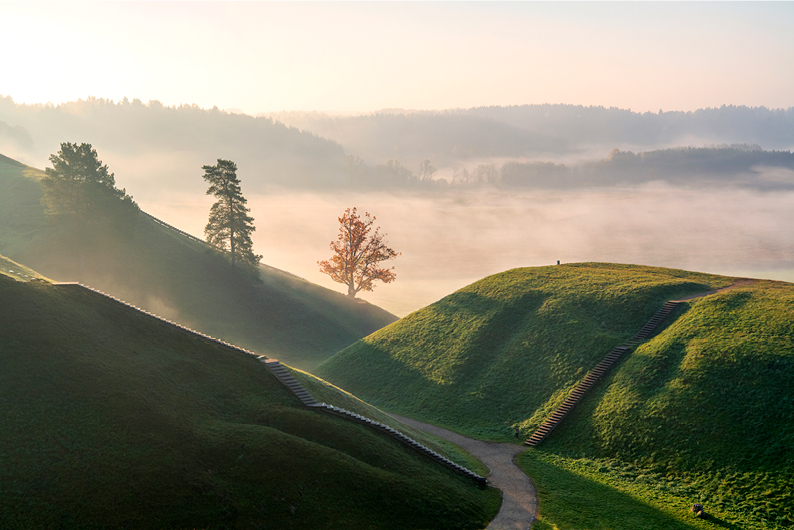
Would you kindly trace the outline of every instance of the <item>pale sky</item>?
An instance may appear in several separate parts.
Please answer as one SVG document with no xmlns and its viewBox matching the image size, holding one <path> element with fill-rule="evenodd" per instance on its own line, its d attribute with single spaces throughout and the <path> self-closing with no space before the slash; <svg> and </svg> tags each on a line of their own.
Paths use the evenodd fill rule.
<svg viewBox="0 0 794 530">
<path fill-rule="evenodd" d="M 167 105 L 190 104 L 255 113 L 285 110 L 364 112 L 387 108 L 424 109 L 465 108 L 474 106 L 555 103 L 613 106 L 639 111 L 686 110 L 730 104 L 779 108 L 794 107 L 794 2 L 615 3 L 343 2 L 40 2 L 0 1 L 0 46 L 3 50 L 0 93 L 26 103 L 59 103 L 88 97 L 156 99 Z"/>
</svg>

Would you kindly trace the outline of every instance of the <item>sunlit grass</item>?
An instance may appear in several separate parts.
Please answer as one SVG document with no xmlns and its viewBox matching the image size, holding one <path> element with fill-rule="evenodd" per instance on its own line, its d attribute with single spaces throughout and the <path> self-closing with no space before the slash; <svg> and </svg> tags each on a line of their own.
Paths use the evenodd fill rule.
<svg viewBox="0 0 794 530">
<path fill-rule="evenodd" d="M 502 441 L 512 440 L 516 425 L 526 437 L 546 417 L 537 411 L 548 411 L 613 348 L 630 337 L 669 299 L 732 283 L 730 278 L 668 269 L 610 264 L 575 264 L 559 266 L 517 269 L 483 279 L 379 331 L 337 354 L 318 368 L 315 373 L 379 407 L 452 428 L 473 436 Z"/>
<path fill-rule="evenodd" d="M 609 462 L 604 470 L 631 469 L 629 476 L 640 477 L 652 490 L 689 498 L 689 502 L 700 502 L 739 528 L 787 527 L 794 523 L 794 386 L 794 284 L 764 281 L 752 286 L 689 302 L 672 325 L 632 354 L 545 442 L 543 449 L 561 457 Z"/>
<path fill-rule="evenodd" d="M 790 527 L 794 522 L 794 351 L 794 284 L 765 281 L 685 303 L 662 325 L 658 334 L 625 357 L 538 447 L 518 459 L 541 489 L 541 528 L 577 529 L 698 528 L 713 527 L 763 529 Z M 382 408 L 447 426 L 459 432 L 490 439 L 509 440 L 511 424 L 521 425 L 527 435 L 605 353 L 634 334 L 666 300 L 730 284 L 734 279 L 663 269 L 602 264 L 583 264 L 510 271 L 478 282 L 352 346 L 321 366 L 319 374 Z M 705 522 L 694 519 L 688 507 L 700 501 L 713 516 Z"/>
<path fill-rule="evenodd" d="M 20 264 L 1 255 L 0 256 L 0 273 L 18 281 L 30 281 L 34 279 L 40 280 L 51 281 L 30 268 Z"/>
</svg>

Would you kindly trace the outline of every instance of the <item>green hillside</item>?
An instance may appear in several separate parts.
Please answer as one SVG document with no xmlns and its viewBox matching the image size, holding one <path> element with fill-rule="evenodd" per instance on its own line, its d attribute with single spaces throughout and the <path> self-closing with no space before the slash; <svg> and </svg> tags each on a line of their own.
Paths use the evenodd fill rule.
<svg viewBox="0 0 794 530">
<path fill-rule="evenodd" d="M 385 435 L 337 417 L 306 408 L 255 359 L 174 331 L 110 300 L 79 288 L 38 282 L 20 282 L 14 273 L 0 270 L 0 404 L 0 529 L 72 528 L 210 528 L 337 529 L 482 528 L 498 509 L 499 492 L 478 489 L 468 480 L 432 462 Z"/>
<path fill-rule="evenodd" d="M 546 411 L 565 398 L 568 392 L 614 347 L 633 335 L 667 299 L 732 283 L 730 278 L 658 268 L 599 264 L 576 264 L 511 270 L 474 283 L 348 347 L 318 367 L 314 373 L 377 406 L 415 418 L 441 424 L 473 436 L 508 441 L 517 425 L 526 436 L 542 421 Z"/>
<path fill-rule="evenodd" d="M 105 223 L 87 226 L 78 231 L 68 226 L 56 226 L 46 221 L 40 201 L 41 191 L 37 180 L 44 174 L 3 156 L 0 161 L 0 253 L 58 280 L 85 283 L 170 319 L 304 369 L 310 369 L 329 356 L 396 319 L 392 314 L 362 301 L 349 299 L 345 296 L 267 267 L 260 268 L 259 278 L 242 271 L 232 270 L 221 254 L 155 222 L 144 215 L 138 215 L 134 223 L 120 227 Z"/>
<path fill-rule="evenodd" d="M 744 528 L 794 527 L 794 357 L 794 284 L 764 281 L 754 285 L 689 302 L 680 317 L 661 333 L 639 347 L 540 447 L 541 456 L 526 455 L 522 463 L 531 475 L 534 469 L 551 463 L 561 469 L 582 469 L 584 474 L 599 475 L 627 490 L 646 497 L 690 499 L 721 513 L 726 522 Z M 678 501 L 681 509 L 687 501 Z"/>
<path fill-rule="evenodd" d="M 537 485 L 540 502 L 538 529 L 583 530 L 710 528 L 754 529 L 787 528 L 794 523 L 794 284 L 766 281 L 682 303 L 656 336 L 641 345 L 616 366 L 543 443 L 516 458 Z M 490 439 L 508 439 L 511 427 L 519 426 L 526 437 L 559 404 L 592 367 L 612 349 L 634 335 L 665 301 L 733 283 L 732 278 L 650 267 L 589 263 L 513 270 L 481 280 L 385 328 L 337 354 L 318 368 L 316 374 L 387 410 L 445 425 L 456 431 Z M 688 506 L 701 501 L 711 515 L 705 522 L 693 518 Z"/>
</svg>

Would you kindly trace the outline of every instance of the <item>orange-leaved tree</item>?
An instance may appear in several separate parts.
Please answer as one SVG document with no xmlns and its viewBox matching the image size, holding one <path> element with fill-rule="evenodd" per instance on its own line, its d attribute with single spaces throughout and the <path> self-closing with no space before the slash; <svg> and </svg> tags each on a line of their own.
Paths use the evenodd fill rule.
<svg viewBox="0 0 794 530">
<path fill-rule="evenodd" d="M 356 208 L 348 208 L 338 220 L 340 224 L 339 233 L 336 241 L 331 242 L 330 247 L 334 254 L 328 261 L 318 261 L 321 272 L 327 274 L 335 281 L 348 286 L 348 296 L 354 298 L 359 291 L 372 291 L 375 280 L 390 283 L 397 277 L 392 268 L 377 268 L 380 262 L 396 258 L 400 254 L 387 246 L 384 240 L 385 234 L 379 234 L 380 227 L 376 227 L 373 233 L 372 226 L 377 218 L 366 212 L 363 219 L 357 214 Z"/>
</svg>

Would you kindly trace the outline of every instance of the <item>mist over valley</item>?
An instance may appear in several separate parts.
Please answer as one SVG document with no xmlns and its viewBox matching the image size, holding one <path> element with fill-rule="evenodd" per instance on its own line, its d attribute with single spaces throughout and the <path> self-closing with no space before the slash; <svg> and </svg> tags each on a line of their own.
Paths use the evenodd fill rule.
<svg viewBox="0 0 794 530">
<path fill-rule="evenodd" d="M 339 287 L 319 272 L 316 262 L 328 258 L 328 244 L 335 236 L 336 219 L 347 206 L 371 212 L 401 256 L 394 264 L 398 280 L 361 296 L 401 317 L 479 278 L 514 267 L 580 261 L 635 263 L 789 280 L 793 278 L 794 238 L 788 230 L 794 209 L 794 156 L 788 148 L 794 141 L 794 113 L 790 111 L 728 107 L 686 113 L 640 114 L 618 109 L 549 105 L 428 112 L 387 111 L 350 117 L 294 113 L 254 117 L 192 106 L 166 107 L 156 102 L 89 100 L 59 105 L 19 105 L 7 96 L 0 101 L 1 149 L 26 163 L 42 168 L 60 137 L 78 137 L 93 144 L 123 186 L 146 212 L 201 238 L 211 200 L 205 193 L 200 167 L 219 158 L 235 159 L 257 229 L 252 238 L 264 262 L 335 290 Z M 702 144 L 684 145 L 676 142 L 700 136 Z"/>
<path fill-rule="evenodd" d="M 94 2 L 0 2 L 4 56 L 0 94 L 0 510 L 1 530 L 59 529 L 486 530 L 784 530 L 794 527 L 794 42 L 794 2 Z"/>
</svg>

